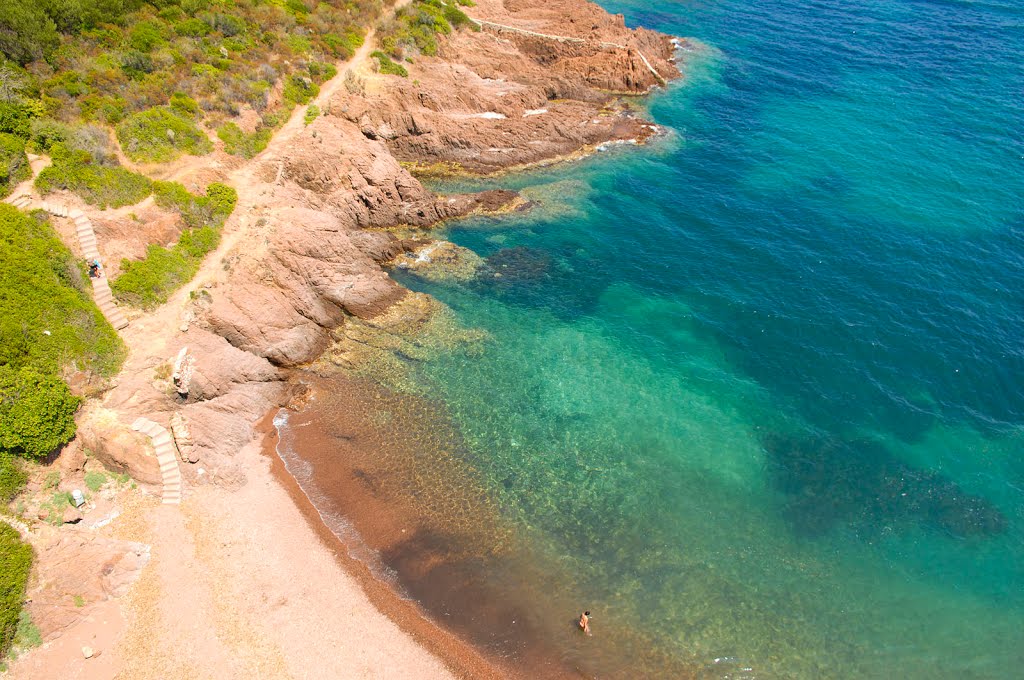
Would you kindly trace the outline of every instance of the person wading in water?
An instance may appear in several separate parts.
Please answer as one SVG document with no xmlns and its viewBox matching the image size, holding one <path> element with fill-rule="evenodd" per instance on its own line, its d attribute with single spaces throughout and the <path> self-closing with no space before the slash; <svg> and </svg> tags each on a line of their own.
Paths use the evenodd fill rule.
<svg viewBox="0 0 1024 680">
<path fill-rule="evenodd" d="M 588 636 L 592 635 L 589 624 L 590 615 L 590 611 L 585 611 L 579 616 L 578 624 L 581 630 Z"/>
</svg>

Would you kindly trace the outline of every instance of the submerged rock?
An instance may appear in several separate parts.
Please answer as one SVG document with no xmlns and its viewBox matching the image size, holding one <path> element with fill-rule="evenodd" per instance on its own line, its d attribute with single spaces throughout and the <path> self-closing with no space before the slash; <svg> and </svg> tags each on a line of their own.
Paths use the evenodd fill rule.
<svg viewBox="0 0 1024 680">
<path fill-rule="evenodd" d="M 801 437 L 785 435 L 770 435 L 763 440 L 769 457 L 770 469 L 775 486 L 786 496 L 785 511 L 787 518 L 799 533 L 812 536 L 825 533 L 836 525 L 847 525 L 861 532 L 872 532 L 879 524 L 902 520 L 921 523 L 940 529 L 958 537 L 984 537 L 1002 533 L 1006 528 L 1006 517 L 985 498 L 967 493 L 954 482 L 937 473 L 915 468 L 900 460 L 881 444 L 868 440 L 843 441 L 829 437 Z"/>
</svg>

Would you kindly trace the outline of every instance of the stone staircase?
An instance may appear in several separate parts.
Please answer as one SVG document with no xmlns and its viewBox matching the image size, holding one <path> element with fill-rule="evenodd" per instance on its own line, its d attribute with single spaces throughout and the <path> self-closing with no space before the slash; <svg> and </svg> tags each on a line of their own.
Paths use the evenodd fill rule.
<svg viewBox="0 0 1024 680">
<path fill-rule="evenodd" d="M 49 213 L 72 220 L 83 256 L 89 261 L 101 260 L 96 237 L 90 220 L 81 210 L 68 208 L 62 205 L 43 201 L 38 207 Z M 120 330 L 130 325 L 123 312 L 117 307 L 105 275 L 91 279 L 94 299 L 103 314 L 115 329 Z M 31 209 L 33 202 L 32 197 L 24 194 L 6 201 L 13 206 L 23 210 Z"/>
<path fill-rule="evenodd" d="M 163 491 L 161 500 L 165 504 L 180 504 L 182 497 L 182 480 L 177 461 L 177 456 L 171 435 L 165 428 L 156 423 L 145 418 L 140 417 L 133 423 L 132 428 L 150 437 L 155 450 L 162 478 Z"/>
</svg>

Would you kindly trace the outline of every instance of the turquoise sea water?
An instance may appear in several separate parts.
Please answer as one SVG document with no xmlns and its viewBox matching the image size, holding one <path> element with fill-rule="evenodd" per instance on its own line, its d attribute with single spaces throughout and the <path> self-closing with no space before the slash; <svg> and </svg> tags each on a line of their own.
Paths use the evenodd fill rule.
<svg viewBox="0 0 1024 680">
<path fill-rule="evenodd" d="M 686 79 L 640 105 L 674 134 L 646 148 L 621 147 L 569 167 L 440 190 L 512 186 L 537 199 L 538 208 L 522 216 L 455 224 L 444 236 L 488 258 L 489 272 L 473 283 L 433 283 L 399 272 L 401 282 L 445 301 L 465 324 L 491 333 L 482 355 L 453 354 L 417 367 L 423 387 L 446 402 L 470 449 L 467 454 L 506 514 L 551 559 L 575 575 L 599 630 L 625 624 L 710 677 L 1010 678 L 1024 676 L 1024 8 L 1017 3 L 916 0 L 653 2 L 627 0 L 602 3 L 630 23 L 701 39 L 710 49 L 687 57 Z"/>
</svg>

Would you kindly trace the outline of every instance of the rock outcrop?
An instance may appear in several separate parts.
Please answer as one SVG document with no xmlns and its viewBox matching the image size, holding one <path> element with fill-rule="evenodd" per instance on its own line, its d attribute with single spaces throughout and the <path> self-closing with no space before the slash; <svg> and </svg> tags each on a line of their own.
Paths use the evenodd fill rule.
<svg viewBox="0 0 1024 680">
<path fill-rule="evenodd" d="M 611 16 L 595 4 L 573 0 L 519 0 L 515 2 L 484 0 L 466 11 L 478 21 L 481 31 L 459 30 L 441 40 L 437 57 L 417 55 L 407 78 L 381 76 L 352 80 L 347 92 L 336 95 L 329 110 L 358 124 L 365 137 L 385 142 L 396 157 L 425 171 L 489 173 L 566 156 L 611 140 L 645 140 L 659 131 L 617 99 L 620 94 L 641 94 L 680 75 L 673 63 L 674 44 L 668 36 L 643 29 L 627 29 L 621 16 Z"/>
<path fill-rule="evenodd" d="M 331 348 L 318 368 L 374 362 L 399 378 L 401 371 L 382 356 L 392 349 L 414 357 L 479 340 L 454 328 L 448 319 L 431 322 L 440 305 L 427 296 L 411 295 L 381 269 L 387 263 L 416 261 L 428 241 L 409 233 L 458 216 L 509 210 L 526 203 L 509 190 L 439 197 L 426 188 L 406 169 L 431 167 L 486 172 L 554 159 L 612 139 L 644 139 L 657 131 L 617 99 L 619 93 L 641 93 L 679 73 L 671 63 L 673 44 L 666 35 L 626 28 L 622 20 L 583 0 L 482 0 L 468 11 L 481 23 L 481 31 L 461 29 L 442 37 L 437 57 L 416 57 L 408 79 L 374 73 L 364 64 L 321 107 L 324 113 L 307 127 L 288 126 L 259 157 L 221 177 L 240 192 L 236 209 L 226 226 L 224 243 L 190 287 L 190 299 L 167 305 L 155 323 L 167 330 L 155 336 L 144 318 L 124 331 L 134 351 L 117 384 L 81 423 L 83 441 L 105 464 L 147 483 L 160 483 L 159 466 L 146 445 L 127 425 L 142 416 L 172 431 L 187 422 L 188 450 L 182 452 L 182 475 L 187 484 L 216 479 L 238 484 L 245 477 L 229 458 L 254 436 L 254 423 L 271 409 L 287 403 L 293 391 L 288 369 L 311 364 Z M 480 260 L 447 245 L 436 252 L 449 276 L 469 276 L 481 266 Z M 186 392 L 172 382 L 175 357 L 186 344 L 194 363 Z M 106 223 L 103 232 L 124 240 L 130 226 Z M 186 185 L 204 183 L 209 177 L 182 178 Z M 159 223 L 153 233 L 165 238 L 166 226 Z"/>
</svg>

